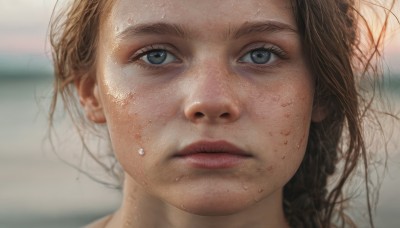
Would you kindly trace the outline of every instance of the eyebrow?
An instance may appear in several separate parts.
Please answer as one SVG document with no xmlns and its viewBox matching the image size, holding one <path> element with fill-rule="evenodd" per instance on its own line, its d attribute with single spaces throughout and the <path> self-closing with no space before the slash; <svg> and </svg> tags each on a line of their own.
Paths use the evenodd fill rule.
<svg viewBox="0 0 400 228">
<path fill-rule="evenodd" d="M 161 23 L 140 24 L 132 26 L 127 27 L 126 29 L 121 32 L 117 34 L 117 38 L 123 39 L 125 38 L 138 36 L 153 35 L 167 35 L 176 36 L 181 38 L 185 38 L 187 36 L 185 30 L 182 25 L 166 23 L 161 22 Z"/>
<path fill-rule="evenodd" d="M 264 22 L 247 22 L 242 25 L 238 28 L 236 29 L 232 29 L 230 28 L 228 32 L 228 37 L 230 37 L 232 33 L 233 34 L 233 38 L 237 39 L 243 36 L 246 36 L 259 33 L 266 33 L 287 32 L 298 33 L 298 31 L 292 26 L 288 24 L 276 21 L 266 21 Z"/>
<path fill-rule="evenodd" d="M 194 36 L 195 31 L 185 28 L 185 26 L 178 24 L 160 22 L 158 23 L 147 23 L 130 26 L 125 29 L 117 34 L 117 38 L 122 39 L 138 36 L 155 35 L 167 35 L 174 36 L 185 39 Z M 230 38 L 237 39 L 241 37 L 259 33 L 273 33 L 286 31 L 296 33 L 298 33 L 296 29 L 292 26 L 288 24 L 276 21 L 263 21 L 259 22 L 247 22 L 243 24 L 237 28 L 233 27 L 228 28 L 225 34 L 225 39 Z"/>
</svg>

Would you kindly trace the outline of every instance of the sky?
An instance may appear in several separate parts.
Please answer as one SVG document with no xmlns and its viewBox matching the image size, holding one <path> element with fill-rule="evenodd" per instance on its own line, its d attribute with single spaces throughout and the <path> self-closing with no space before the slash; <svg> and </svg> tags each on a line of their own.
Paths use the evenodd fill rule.
<svg viewBox="0 0 400 228">
<path fill-rule="evenodd" d="M 23 59 L 33 62 L 32 64 L 46 65 L 50 60 L 50 49 L 46 37 L 48 24 L 52 9 L 57 0 L 0 0 L 0 66 L 8 65 L 9 62 L 21 61 Z M 387 63 L 393 71 L 400 72 L 400 25 L 391 28 L 391 34 L 386 42 L 385 53 L 385 58 Z M 397 10 L 400 16 L 400 9 Z M 400 3 L 396 7 L 400 8 Z"/>
</svg>

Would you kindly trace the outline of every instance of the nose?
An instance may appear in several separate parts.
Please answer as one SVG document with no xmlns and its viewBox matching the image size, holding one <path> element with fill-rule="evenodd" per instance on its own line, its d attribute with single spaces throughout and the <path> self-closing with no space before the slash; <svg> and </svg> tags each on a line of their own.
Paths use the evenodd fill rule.
<svg viewBox="0 0 400 228">
<path fill-rule="evenodd" d="M 235 79 L 234 81 L 227 71 L 222 72 L 218 66 L 213 68 L 208 65 L 207 69 L 198 71 L 193 79 L 190 83 L 184 111 L 186 118 L 192 122 L 197 123 L 227 123 L 236 121 L 240 117 L 241 113 L 240 103 L 238 97 L 238 95 L 233 88 L 235 87 Z"/>
</svg>

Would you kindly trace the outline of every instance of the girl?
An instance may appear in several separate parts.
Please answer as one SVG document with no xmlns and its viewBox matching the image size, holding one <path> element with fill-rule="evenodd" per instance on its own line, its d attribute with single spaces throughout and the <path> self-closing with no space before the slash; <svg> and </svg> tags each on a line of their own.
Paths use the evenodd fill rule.
<svg viewBox="0 0 400 228">
<path fill-rule="evenodd" d="M 123 169 L 123 203 L 118 211 L 94 223 L 89 227 L 192 227 L 329 227 L 335 225 L 353 225 L 352 221 L 343 210 L 346 203 L 343 189 L 358 163 L 364 164 L 367 179 L 367 155 L 361 130 L 363 101 L 358 93 L 356 81 L 359 76 L 376 75 L 373 63 L 379 42 L 369 43 L 375 52 L 363 52 L 358 28 L 360 17 L 354 0 L 250 0 L 246 1 L 226 0 L 222 1 L 140 0 L 76 0 L 53 21 L 51 33 L 56 80 L 51 116 L 53 115 L 58 93 L 68 105 L 76 92 L 89 123 L 106 127 L 115 157 Z M 335 173 L 339 180 L 328 185 L 328 178 Z M 371 207 L 368 203 L 370 222 L 372 227 Z"/>
</svg>

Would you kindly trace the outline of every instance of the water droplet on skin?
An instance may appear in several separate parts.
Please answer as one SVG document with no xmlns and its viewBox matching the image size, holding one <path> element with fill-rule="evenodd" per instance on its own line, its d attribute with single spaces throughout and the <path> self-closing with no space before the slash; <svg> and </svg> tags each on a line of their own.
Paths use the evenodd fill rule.
<svg viewBox="0 0 400 228">
<path fill-rule="evenodd" d="M 262 193 L 264 190 L 265 189 L 260 189 L 259 188 L 258 193 Z"/>
<path fill-rule="evenodd" d="M 182 178 L 184 176 L 180 176 L 175 178 L 175 182 L 179 182 Z"/>
<path fill-rule="evenodd" d="M 296 146 L 298 150 L 299 148 L 300 150 L 300 144 L 299 144 Z"/>
<path fill-rule="evenodd" d="M 144 156 L 145 154 L 145 152 L 143 148 L 141 148 L 138 150 L 138 154 L 141 156 Z"/>
<path fill-rule="evenodd" d="M 283 130 L 279 133 L 282 135 L 286 136 L 290 135 L 291 131 L 290 133 L 290 130 Z"/>
<path fill-rule="evenodd" d="M 247 189 L 249 188 L 245 185 L 242 186 L 245 191 L 249 190 Z"/>
<path fill-rule="evenodd" d="M 185 211 L 186 207 L 182 204 L 180 205 L 181 209 L 184 209 Z"/>
<path fill-rule="evenodd" d="M 288 140 L 285 140 L 284 143 L 284 145 L 287 145 L 288 144 Z"/>
</svg>

